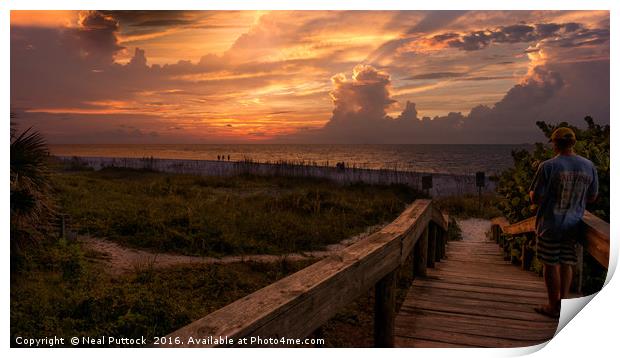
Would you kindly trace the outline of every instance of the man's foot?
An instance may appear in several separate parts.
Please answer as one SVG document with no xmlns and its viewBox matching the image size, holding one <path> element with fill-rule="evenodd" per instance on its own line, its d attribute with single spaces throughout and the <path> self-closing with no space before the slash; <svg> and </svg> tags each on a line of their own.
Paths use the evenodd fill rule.
<svg viewBox="0 0 620 358">
<path fill-rule="evenodd" d="M 552 318 L 559 318 L 560 314 L 560 310 L 559 309 L 555 309 L 548 305 L 540 305 L 542 306 L 535 307 L 534 310 L 538 313 L 546 316 Z"/>
</svg>

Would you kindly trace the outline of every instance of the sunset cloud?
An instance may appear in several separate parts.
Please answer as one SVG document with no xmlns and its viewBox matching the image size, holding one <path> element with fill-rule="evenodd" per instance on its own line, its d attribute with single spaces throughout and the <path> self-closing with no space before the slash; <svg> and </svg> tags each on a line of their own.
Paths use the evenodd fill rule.
<svg viewBox="0 0 620 358">
<path fill-rule="evenodd" d="M 587 113 L 604 123 L 609 121 L 609 52 L 609 12 L 536 11 L 192 11 L 94 11 L 22 13 L 14 10 L 11 15 L 11 107 L 23 124 L 41 127 L 52 142 L 96 141 L 101 142 L 206 143 L 273 141 L 406 143 L 425 142 L 493 142 L 532 141 L 537 132 L 534 120 L 567 120 L 578 124 Z"/>
</svg>

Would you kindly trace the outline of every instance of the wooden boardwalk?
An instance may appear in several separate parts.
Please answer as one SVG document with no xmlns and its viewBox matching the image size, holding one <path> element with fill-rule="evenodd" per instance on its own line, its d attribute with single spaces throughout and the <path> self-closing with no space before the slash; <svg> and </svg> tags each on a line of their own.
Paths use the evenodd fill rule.
<svg viewBox="0 0 620 358">
<path fill-rule="evenodd" d="M 545 317 L 533 311 L 535 307 L 546 302 L 546 292 L 542 278 L 531 272 L 524 271 L 504 260 L 497 244 L 487 238 L 479 237 L 457 242 L 449 242 L 446 251 L 446 258 L 435 264 L 435 268 L 428 268 L 427 276 L 415 279 L 397 315 L 395 323 L 395 346 L 400 347 L 519 347 L 535 345 L 547 341 L 552 338 L 557 328 L 558 320 Z"/>
</svg>

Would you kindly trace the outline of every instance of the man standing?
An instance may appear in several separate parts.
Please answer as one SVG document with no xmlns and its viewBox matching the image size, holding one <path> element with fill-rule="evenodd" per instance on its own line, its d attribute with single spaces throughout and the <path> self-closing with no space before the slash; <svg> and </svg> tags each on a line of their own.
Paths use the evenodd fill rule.
<svg viewBox="0 0 620 358">
<path fill-rule="evenodd" d="M 596 169 L 592 162 L 574 153 L 572 148 L 576 142 L 575 134 L 572 129 L 565 127 L 560 127 L 553 132 L 551 138 L 556 156 L 540 164 L 530 188 L 530 198 L 538 207 L 536 218 L 537 250 L 537 257 L 544 265 L 544 278 L 548 295 L 548 304 L 536 308 L 536 312 L 555 318 L 559 317 L 561 299 L 567 298 L 572 280 L 572 266 L 577 262 L 576 251 L 577 237 L 580 232 L 581 221 L 585 211 L 586 203 L 595 201 L 598 190 L 598 177 Z"/>
</svg>

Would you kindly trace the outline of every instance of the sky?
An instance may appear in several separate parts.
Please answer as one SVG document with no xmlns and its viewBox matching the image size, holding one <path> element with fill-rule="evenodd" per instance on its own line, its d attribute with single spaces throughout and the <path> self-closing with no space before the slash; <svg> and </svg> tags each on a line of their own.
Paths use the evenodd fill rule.
<svg viewBox="0 0 620 358">
<path fill-rule="evenodd" d="M 50 143 L 398 143 L 530 143 L 544 139 L 535 121 L 563 122 L 584 126 L 583 118 L 590 114 L 598 123 L 608 124 L 610 110 L 609 11 L 11 11 L 11 110 L 19 127 L 32 126 L 42 132 Z"/>
</svg>

